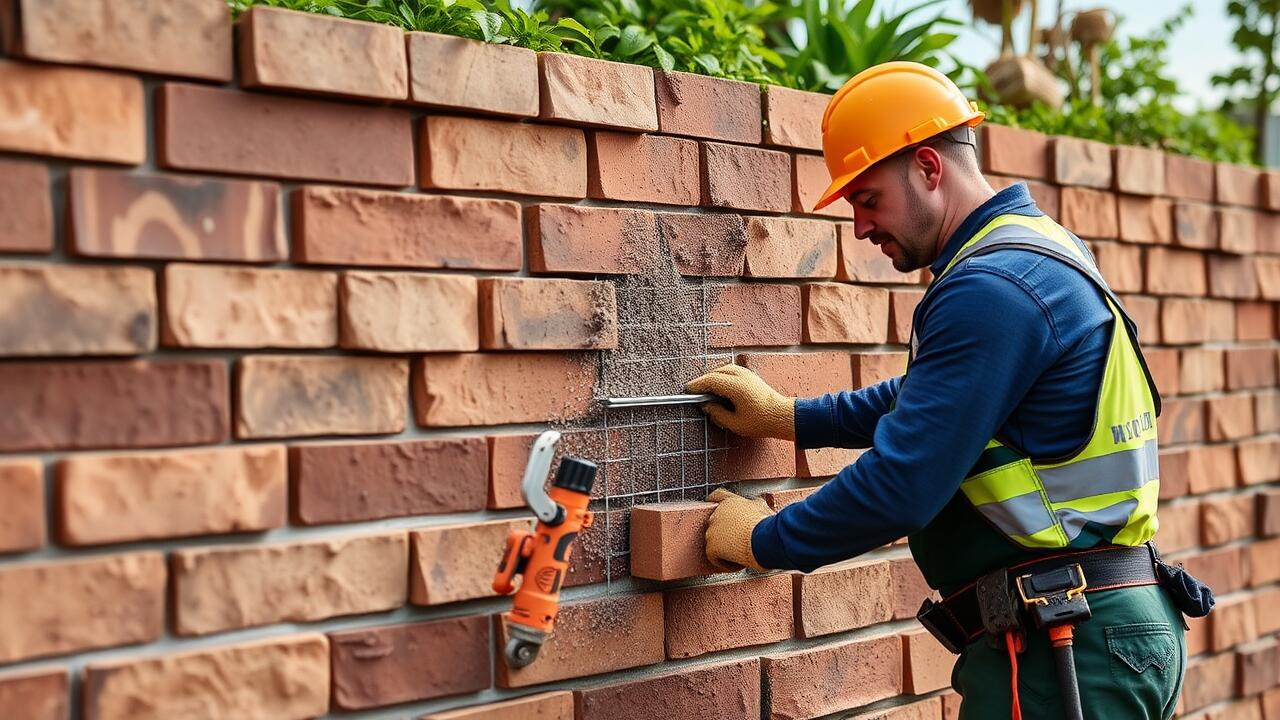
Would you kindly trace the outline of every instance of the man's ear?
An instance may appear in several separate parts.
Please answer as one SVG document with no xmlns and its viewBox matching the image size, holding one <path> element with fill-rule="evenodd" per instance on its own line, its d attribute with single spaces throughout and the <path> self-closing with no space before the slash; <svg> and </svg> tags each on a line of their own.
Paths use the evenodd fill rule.
<svg viewBox="0 0 1280 720">
<path fill-rule="evenodd" d="M 914 158 L 917 169 L 922 175 L 928 190 L 936 190 L 942 181 L 943 165 L 941 155 L 935 148 L 928 146 L 921 146 L 915 151 Z"/>
</svg>

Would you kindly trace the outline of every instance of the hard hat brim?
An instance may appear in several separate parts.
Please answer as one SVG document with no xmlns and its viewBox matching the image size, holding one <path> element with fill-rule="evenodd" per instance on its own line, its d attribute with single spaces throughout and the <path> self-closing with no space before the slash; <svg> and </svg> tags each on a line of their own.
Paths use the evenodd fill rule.
<svg viewBox="0 0 1280 720">
<path fill-rule="evenodd" d="M 831 204 L 842 197 L 847 187 L 859 174 L 855 172 L 842 175 L 833 180 L 819 198 L 812 210 L 815 211 L 820 210 Z"/>
</svg>

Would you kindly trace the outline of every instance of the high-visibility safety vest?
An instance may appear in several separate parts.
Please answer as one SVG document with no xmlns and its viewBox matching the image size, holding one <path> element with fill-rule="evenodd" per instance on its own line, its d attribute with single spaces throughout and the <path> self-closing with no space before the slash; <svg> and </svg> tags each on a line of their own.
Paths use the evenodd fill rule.
<svg viewBox="0 0 1280 720">
<path fill-rule="evenodd" d="M 1016 545 L 1035 551 L 1080 547 L 1075 542 L 1087 528 L 1093 545 L 1099 537 L 1115 545 L 1139 545 L 1153 538 L 1158 528 L 1156 514 L 1159 489 L 1156 417 L 1159 413 L 1159 395 L 1138 345 L 1136 328 L 1079 240 L 1047 216 L 1030 217 L 1008 214 L 995 217 L 966 243 L 933 282 L 919 305 L 924 308 L 930 294 L 951 269 L 967 258 L 1005 248 L 1018 248 L 1060 259 L 1086 276 L 1103 294 L 1115 321 L 1097 403 L 1092 434 L 1078 449 L 1061 458 L 1033 459 L 996 438 L 991 440 L 959 488 L 981 516 Z M 915 355 L 918 343 L 914 330 L 907 365 Z"/>
</svg>

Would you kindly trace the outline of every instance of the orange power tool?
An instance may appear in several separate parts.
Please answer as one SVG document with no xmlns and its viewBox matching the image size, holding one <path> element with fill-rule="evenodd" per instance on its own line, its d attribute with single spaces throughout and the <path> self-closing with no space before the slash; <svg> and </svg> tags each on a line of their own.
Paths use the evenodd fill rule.
<svg viewBox="0 0 1280 720">
<path fill-rule="evenodd" d="M 568 568 L 573 543 L 581 529 L 591 526 L 593 515 L 587 508 L 597 469 L 594 463 L 580 458 L 566 457 L 562 459 L 549 493 L 544 487 L 560 432 L 546 430 L 533 444 L 522 481 L 522 496 L 539 520 L 534 530 L 512 530 L 507 538 L 503 555 L 493 581 L 493 590 L 504 596 L 516 591 L 512 610 L 502 615 L 507 637 L 504 653 L 509 667 L 523 667 L 533 662 L 545 641 L 551 636 L 558 611 L 560 591 Z M 517 592 L 515 584 L 515 576 L 524 576 Z"/>
</svg>

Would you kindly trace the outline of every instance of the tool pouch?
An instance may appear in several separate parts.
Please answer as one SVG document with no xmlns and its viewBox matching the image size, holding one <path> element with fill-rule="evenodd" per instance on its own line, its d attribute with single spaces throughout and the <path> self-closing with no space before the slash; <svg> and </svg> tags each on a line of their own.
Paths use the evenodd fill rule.
<svg viewBox="0 0 1280 720">
<path fill-rule="evenodd" d="M 1166 563 L 1157 557 L 1155 561 L 1156 576 L 1159 584 L 1166 592 L 1177 609 L 1188 617 L 1199 618 L 1208 615 L 1215 605 L 1215 598 L 1212 590 L 1188 572 L 1180 565 L 1176 566 Z"/>
<path fill-rule="evenodd" d="M 978 578 L 975 587 L 980 616 L 988 642 L 997 648 L 1003 648 L 1007 632 L 1021 632 L 1022 625 L 1017 598 L 1011 586 L 1007 569 L 1001 568 Z"/>
</svg>

